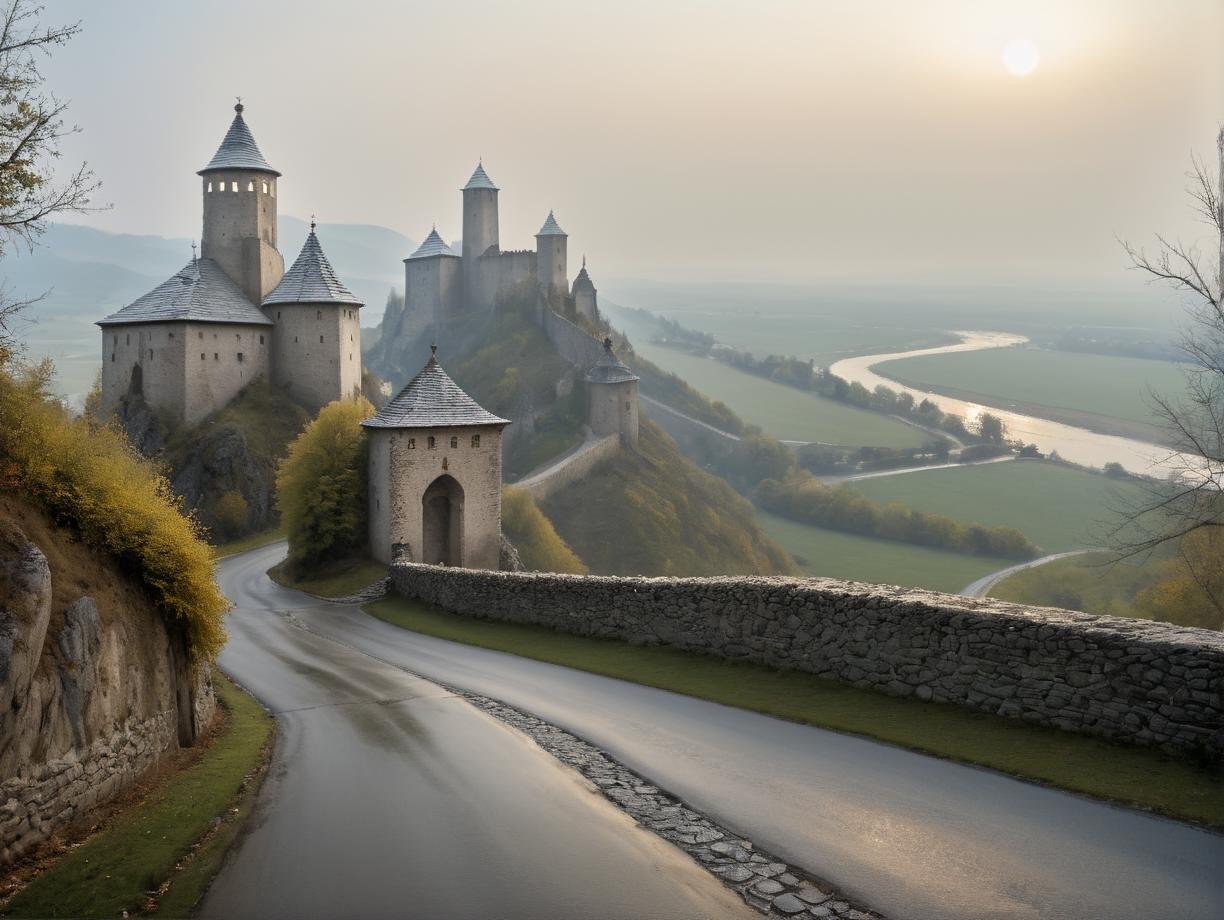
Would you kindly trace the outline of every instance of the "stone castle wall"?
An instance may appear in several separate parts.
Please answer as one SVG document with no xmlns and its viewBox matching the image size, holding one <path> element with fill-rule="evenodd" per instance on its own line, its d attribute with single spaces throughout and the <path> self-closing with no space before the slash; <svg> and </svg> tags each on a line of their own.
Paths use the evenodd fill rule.
<svg viewBox="0 0 1224 920">
<path fill-rule="evenodd" d="M 603 577 L 462 570 L 398 563 L 390 571 L 397 592 L 463 615 L 545 626 L 574 634 L 658 645 L 805 672 L 886 693 L 951 704 L 1105 738 L 1224 760 L 1224 636 L 1215 632 L 930 592 L 831 580 L 752 577 L 688 578 Z"/>
<path fill-rule="evenodd" d="M 352 397 L 360 391 L 361 364 L 359 308 L 354 305 L 305 303 L 301 304 L 273 304 L 264 309 L 265 314 L 275 322 L 271 360 L 273 381 L 283 387 L 298 401 L 316 410 L 335 400 Z"/>
<path fill-rule="evenodd" d="M 602 355 L 603 345 L 583 329 L 554 311 L 546 305 L 542 310 L 542 325 L 546 335 L 561 356 L 571 363 L 585 370 L 595 364 Z"/>
<path fill-rule="evenodd" d="M 512 484 L 529 492 L 535 501 L 541 502 L 561 489 L 586 477 L 593 468 L 605 459 L 616 454 L 620 450 L 621 442 L 618 432 L 607 436 L 590 438 L 573 451 L 543 470 Z"/>
</svg>

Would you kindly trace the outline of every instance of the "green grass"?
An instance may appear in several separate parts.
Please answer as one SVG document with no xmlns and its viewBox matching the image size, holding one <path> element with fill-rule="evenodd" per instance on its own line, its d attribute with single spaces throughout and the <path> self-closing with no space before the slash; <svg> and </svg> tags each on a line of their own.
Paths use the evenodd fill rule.
<svg viewBox="0 0 1224 920">
<path fill-rule="evenodd" d="M 987 526 L 1006 525 L 1016 527 L 1048 553 L 1101 546 L 1104 532 L 1116 517 L 1112 511 L 1137 495 L 1138 485 L 1044 461 L 1019 461 L 933 470 L 856 481 L 850 484 L 855 490 L 880 503 L 903 502 L 917 510 L 948 515 L 962 521 L 980 523 Z"/>
<path fill-rule="evenodd" d="M 286 533 L 283 525 L 279 524 L 274 528 L 239 539 L 215 545 L 213 549 L 214 558 L 218 560 L 285 539 Z"/>
<path fill-rule="evenodd" d="M 671 649 L 578 637 L 539 627 L 485 621 L 448 614 L 399 598 L 388 598 L 366 606 L 374 616 L 405 629 L 660 688 L 793 721 L 871 737 L 919 751 L 982 766 L 1097 797 L 1129 803 L 1178 818 L 1224 827 L 1224 780 L 1219 774 L 1150 750 L 1127 747 L 957 707 L 883 695 L 796 672 L 690 654 Z"/>
<path fill-rule="evenodd" d="M 1110 565 L 1109 553 L 1093 553 L 1054 561 L 1034 569 L 1019 572 L 997 583 L 989 592 L 992 597 L 1022 603 L 1082 610 L 1089 613 L 1128 617 L 1141 616 L 1130 606 L 1136 595 L 1159 578 L 1162 558 L 1153 558 L 1146 561 L 1121 561 Z"/>
<path fill-rule="evenodd" d="M 1090 413 L 1123 420 L 1153 424 L 1158 422 L 1151 411 L 1149 389 L 1171 396 L 1183 394 L 1185 387 L 1181 364 L 1153 360 L 1022 348 L 1012 348 L 908 358 L 877 365 L 878 373 L 914 384 L 962 390 L 998 401 L 1008 401 Z"/>
<path fill-rule="evenodd" d="M 322 597 L 335 598 L 349 596 L 387 576 L 387 565 L 365 558 L 355 559 L 349 558 L 312 566 L 308 574 L 299 576 L 293 573 L 286 559 L 268 571 L 269 576 L 278 584 Z"/>
<path fill-rule="evenodd" d="M 634 345 L 638 352 L 664 369 L 676 374 L 710 398 L 724 403 L 747 423 L 758 426 L 767 434 L 782 440 L 811 441 L 848 446 L 917 447 L 932 440 L 926 433 L 880 414 L 855 408 L 738 370 L 720 362 L 649 344 Z"/>
<path fill-rule="evenodd" d="M 171 879 L 171 886 L 162 899 L 159 913 L 169 916 L 186 916 L 218 868 L 226 847 L 233 840 L 254 798 L 254 786 L 246 781 L 262 762 L 264 749 L 273 729 L 273 718 L 253 699 L 222 676 L 215 673 L 217 694 L 229 717 L 223 732 L 198 760 L 131 809 L 119 815 L 106 829 L 76 848 L 17 895 L 3 911 L 8 917 L 116 917 L 144 906 L 146 894 Z M 212 828 L 215 815 L 226 818 L 194 853 L 181 872 L 175 874 L 175 867 Z M 240 797 L 239 814 L 231 812 Z"/>
<path fill-rule="evenodd" d="M 970 555 L 824 529 L 794 521 L 758 509 L 759 522 L 764 531 L 792 555 L 806 575 L 921 588 L 956 593 L 980 577 L 1015 564 L 1015 560 Z"/>
</svg>

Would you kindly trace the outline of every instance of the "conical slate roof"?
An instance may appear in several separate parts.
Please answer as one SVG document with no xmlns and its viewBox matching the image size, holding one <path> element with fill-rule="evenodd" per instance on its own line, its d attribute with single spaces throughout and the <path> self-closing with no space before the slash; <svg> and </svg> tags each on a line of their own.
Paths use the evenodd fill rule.
<svg viewBox="0 0 1224 920">
<path fill-rule="evenodd" d="M 417 249 L 404 261 L 428 258 L 436 256 L 445 256 L 459 258 L 458 254 L 441 238 L 435 227 Z"/>
<path fill-rule="evenodd" d="M 483 168 L 483 163 L 480 162 L 473 173 L 467 184 L 465 185 L 464 190 L 473 189 L 487 189 L 498 190 Z"/>
<path fill-rule="evenodd" d="M 363 427 L 400 429 L 495 425 L 502 426 L 509 424 L 509 420 L 498 417 L 482 408 L 447 375 L 432 353 L 430 358 L 423 369 L 391 400 L 374 416 L 362 422 Z"/>
<path fill-rule="evenodd" d="M 364 305 L 340 280 L 319 244 L 313 221 L 310 231 L 301 251 L 293 264 L 273 290 L 263 301 L 263 305 L 293 303 L 319 303 Z"/>
<path fill-rule="evenodd" d="M 558 226 L 553 211 L 551 209 L 543 226 L 536 236 L 559 235 L 564 236 L 568 235 Z"/>
<path fill-rule="evenodd" d="M 590 369 L 584 378 L 589 382 L 611 384 L 639 380 L 637 376 L 625 365 L 619 361 L 612 350 L 612 343 L 610 338 L 605 338 L 603 344 L 604 352 L 596 363 Z"/>
<path fill-rule="evenodd" d="M 572 289 L 576 291 L 581 289 L 595 291 L 593 283 L 587 271 L 585 256 L 580 271 L 573 282 Z"/>
<path fill-rule="evenodd" d="M 172 277 L 121 310 L 98 321 L 97 325 L 183 321 L 272 325 L 271 321 L 252 304 L 222 269 L 212 259 L 194 259 Z"/>
<path fill-rule="evenodd" d="M 277 176 L 282 174 L 269 165 L 259 149 L 249 128 L 242 116 L 244 106 L 239 102 L 234 108 L 236 114 L 220 146 L 210 162 L 197 174 L 202 175 L 210 171 L 226 169 L 245 169 L 262 171 Z"/>
</svg>

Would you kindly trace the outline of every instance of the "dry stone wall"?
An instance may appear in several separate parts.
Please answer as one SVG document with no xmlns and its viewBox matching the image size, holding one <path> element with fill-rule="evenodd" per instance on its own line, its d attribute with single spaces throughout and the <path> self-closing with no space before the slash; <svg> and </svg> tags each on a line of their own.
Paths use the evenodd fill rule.
<svg viewBox="0 0 1224 920">
<path fill-rule="evenodd" d="M 561 489 L 586 477 L 594 467 L 604 460 L 617 454 L 620 448 L 620 438 L 617 433 L 599 438 L 589 437 L 573 451 L 543 470 L 512 484 L 529 492 L 535 501 L 541 502 Z"/>
<path fill-rule="evenodd" d="M 578 635 L 626 640 L 801 671 L 890 694 L 958 705 L 1048 726 L 1224 761 L 1224 636 L 1211 631 L 892 587 L 831 580 L 751 577 L 689 578 L 606 577 L 465 570 L 402 563 L 391 566 L 393 588 L 399 593 L 462 615 L 545 626 Z"/>
</svg>

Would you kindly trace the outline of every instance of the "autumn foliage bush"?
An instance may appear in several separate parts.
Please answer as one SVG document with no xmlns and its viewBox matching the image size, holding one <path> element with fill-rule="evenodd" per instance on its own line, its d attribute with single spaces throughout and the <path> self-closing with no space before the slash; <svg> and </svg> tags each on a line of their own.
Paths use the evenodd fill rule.
<svg viewBox="0 0 1224 920">
<path fill-rule="evenodd" d="M 558 534 L 549 520 L 539 509 L 530 493 L 521 488 L 507 487 L 502 496 L 502 531 L 516 548 L 525 568 L 532 571 L 585 574 L 589 569 Z"/>
<path fill-rule="evenodd" d="M 368 441 L 360 423 L 375 413 L 367 399 L 339 401 L 327 405 L 290 445 L 277 473 L 277 503 L 289 542 L 289 565 L 296 574 L 321 562 L 358 554 L 367 544 L 367 477 Z"/>
<path fill-rule="evenodd" d="M 222 621 L 229 604 L 215 583 L 213 558 L 196 519 L 183 511 L 182 504 L 156 466 L 133 451 L 123 434 L 86 417 L 74 418 L 50 393 L 51 365 L 47 362 L 32 368 L 16 368 L 0 353 L 0 489 L 20 492 L 43 508 L 57 524 L 74 529 L 86 543 L 110 554 L 122 567 L 145 585 L 162 614 L 185 630 L 193 660 L 212 660 L 226 641 Z"/>
</svg>

